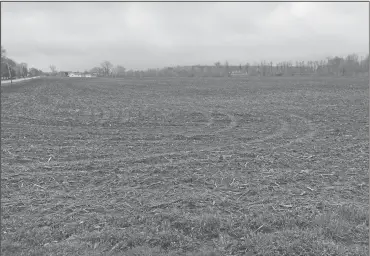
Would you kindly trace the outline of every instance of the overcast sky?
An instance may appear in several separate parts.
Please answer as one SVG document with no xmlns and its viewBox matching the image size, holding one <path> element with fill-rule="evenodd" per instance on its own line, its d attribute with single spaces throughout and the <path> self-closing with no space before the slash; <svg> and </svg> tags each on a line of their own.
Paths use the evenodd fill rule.
<svg viewBox="0 0 370 256">
<path fill-rule="evenodd" d="M 7 51 L 8 56 L 19 62 L 25 62 L 34 67 L 47 71 L 50 64 L 54 64 L 58 70 L 79 71 L 88 70 L 106 60 L 134 69 L 154 68 L 177 65 L 212 64 L 217 61 L 235 64 L 265 60 L 274 62 L 284 60 L 310 60 L 351 53 L 366 54 L 369 48 L 369 3 L 330 2 L 324 3 L 277 2 L 271 3 L 256 2 L 230 3 L 114 3 L 72 2 L 56 3 L 50 2 L 14 3 L 1 3 L 1 43 Z"/>
</svg>

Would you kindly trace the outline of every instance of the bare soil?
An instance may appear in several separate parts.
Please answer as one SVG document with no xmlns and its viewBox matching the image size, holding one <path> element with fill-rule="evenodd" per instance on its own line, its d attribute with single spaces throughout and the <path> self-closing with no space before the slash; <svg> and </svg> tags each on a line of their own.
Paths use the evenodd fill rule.
<svg viewBox="0 0 370 256">
<path fill-rule="evenodd" d="M 369 125 L 368 78 L 288 78 L 167 78 L 133 80 L 93 78 L 43 78 L 1 88 L 1 255 L 262 255 L 369 255 Z"/>
</svg>

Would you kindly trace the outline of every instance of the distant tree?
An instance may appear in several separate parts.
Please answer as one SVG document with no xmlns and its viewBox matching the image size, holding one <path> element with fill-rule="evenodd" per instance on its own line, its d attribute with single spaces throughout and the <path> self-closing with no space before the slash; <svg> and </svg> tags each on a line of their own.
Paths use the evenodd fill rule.
<svg viewBox="0 0 370 256">
<path fill-rule="evenodd" d="M 17 65 L 14 63 L 10 63 L 13 61 L 9 59 L 8 59 L 6 55 L 6 51 L 4 47 L 2 45 L 1 48 L 1 76 L 3 77 L 7 77 L 12 78 L 12 72 L 14 68 Z M 15 65 L 14 66 L 13 68 L 11 64 Z"/>
<path fill-rule="evenodd" d="M 134 71 L 130 69 L 130 70 L 127 71 L 126 76 L 131 77 L 131 78 L 134 77 Z M 158 72 L 159 72 L 159 71 L 158 70 Z"/>
<path fill-rule="evenodd" d="M 91 73 L 94 75 L 101 76 L 105 75 L 103 73 L 103 68 L 99 67 L 95 67 L 91 69 L 90 72 Z"/>
<path fill-rule="evenodd" d="M 28 75 L 28 67 L 27 63 L 20 63 L 20 67 L 21 71 L 20 69 L 21 73 L 20 71 L 22 77 L 24 78 L 25 77 Z"/>
<path fill-rule="evenodd" d="M 212 69 L 212 75 L 217 76 L 222 76 L 223 71 L 222 70 L 222 64 L 218 61 L 214 63 L 214 67 Z"/>
<path fill-rule="evenodd" d="M 360 71 L 361 73 L 361 61 L 359 61 L 359 56 L 356 54 L 350 54 L 342 61 L 344 61 L 344 65 L 345 73 L 346 71 L 349 75 L 358 74 Z M 344 75 L 344 71 L 343 74 L 341 75 Z"/>
<path fill-rule="evenodd" d="M 31 77 L 37 76 L 37 69 L 36 69 L 32 67 L 32 68 L 29 69 L 29 73 Z"/>
<path fill-rule="evenodd" d="M 246 73 L 249 74 L 249 70 L 250 64 L 248 63 L 246 63 L 245 68 Z"/>
<path fill-rule="evenodd" d="M 345 75 L 356 74 L 360 72 L 364 73 L 368 73 L 369 61 L 369 57 L 359 59 L 358 55 L 352 54 L 344 58 L 339 57 L 329 58 L 325 60 L 316 61 L 312 60 L 308 61 L 297 61 L 293 67 L 291 60 L 274 64 L 270 61 L 262 61 L 251 65 L 248 63 L 244 66 L 241 64 L 234 66 L 230 65 L 227 61 L 223 64 L 218 61 L 211 65 L 199 65 L 185 66 L 167 67 L 159 69 L 137 70 L 136 71 L 130 70 L 126 71 L 126 69 L 120 65 L 114 66 L 108 61 L 103 62 L 99 67 L 95 67 L 90 71 L 101 76 L 109 76 L 111 75 L 117 77 L 121 76 L 142 78 L 154 76 L 159 77 L 169 77 L 210 76 L 229 76 L 231 71 L 239 70 L 250 75 L 267 76 L 276 75 L 280 76 L 285 75 L 295 75 L 318 74 L 316 75 L 330 74 Z"/>
<path fill-rule="evenodd" d="M 51 71 L 52 75 L 56 75 L 57 71 L 56 66 L 54 65 L 50 65 L 49 67 Z"/>
<path fill-rule="evenodd" d="M 309 72 L 312 74 L 313 73 L 315 69 L 314 62 L 312 61 L 308 61 L 307 65 L 308 65 Z"/>
<path fill-rule="evenodd" d="M 115 75 L 118 77 L 123 77 L 125 76 L 125 72 L 126 70 L 123 66 L 119 65 L 118 64 L 115 68 Z"/>
<path fill-rule="evenodd" d="M 342 61 L 342 58 L 337 56 L 333 58 L 329 57 L 327 59 L 327 64 L 329 73 L 334 74 L 335 74 L 339 75 L 340 71 L 339 69 Z"/>
<path fill-rule="evenodd" d="M 369 72 L 369 54 L 367 54 L 367 56 L 362 59 L 360 63 L 361 68 L 361 72 Z"/>
<path fill-rule="evenodd" d="M 269 67 L 269 74 L 270 76 L 274 75 L 273 66 L 272 60 L 271 62 L 270 60 Z"/>
<path fill-rule="evenodd" d="M 104 76 L 108 76 L 111 75 L 113 67 L 113 64 L 112 63 L 108 61 L 105 61 L 101 63 L 101 68 L 102 66 Z"/>
<path fill-rule="evenodd" d="M 224 76 L 230 76 L 230 70 L 228 61 L 225 61 L 224 68 Z"/>
<path fill-rule="evenodd" d="M 266 65 L 265 61 L 262 61 L 260 64 L 262 77 L 263 76 L 267 75 L 266 74 Z"/>
<path fill-rule="evenodd" d="M 41 75 L 42 71 L 34 68 L 30 69 L 30 71 L 29 72 L 27 63 L 22 62 L 18 64 L 18 63 L 10 58 L 7 57 L 7 53 L 5 48 L 1 45 L 1 76 L 4 77 L 12 79 L 12 78 L 19 77 L 25 77 L 29 75 L 27 74 L 34 75 Z"/>
<path fill-rule="evenodd" d="M 17 64 L 15 68 L 16 76 L 17 78 L 21 78 L 22 76 L 22 68 L 20 64 Z"/>
<path fill-rule="evenodd" d="M 136 78 L 140 78 L 141 76 L 140 72 L 141 73 L 139 70 L 135 70 L 134 75 Z"/>
<path fill-rule="evenodd" d="M 13 60 L 9 58 L 7 58 L 6 57 L 5 62 L 6 69 L 8 72 L 7 76 L 10 78 L 16 77 L 17 63 Z"/>
<path fill-rule="evenodd" d="M 42 71 L 32 67 L 32 68 L 29 69 L 29 72 L 30 76 L 35 77 L 33 76 L 38 76 L 42 75 L 43 72 Z"/>
<path fill-rule="evenodd" d="M 5 63 L 6 59 L 6 51 L 4 47 L 2 45 L 1 48 L 1 64 Z"/>
</svg>

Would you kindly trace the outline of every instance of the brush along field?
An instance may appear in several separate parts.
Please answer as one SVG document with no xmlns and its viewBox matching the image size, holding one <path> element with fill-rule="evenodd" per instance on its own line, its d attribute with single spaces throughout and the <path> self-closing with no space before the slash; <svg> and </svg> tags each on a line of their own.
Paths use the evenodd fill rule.
<svg viewBox="0 0 370 256">
<path fill-rule="evenodd" d="M 293 78 L 252 78 L 248 80 L 235 78 L 181 78 L 129 80 L 69 78 L 43 78 L 1 88 L 1 255 L 213 255 L 287 255 L 368 255 L 369 229 L 369 101 L 368 78 Z"/>
</svg>

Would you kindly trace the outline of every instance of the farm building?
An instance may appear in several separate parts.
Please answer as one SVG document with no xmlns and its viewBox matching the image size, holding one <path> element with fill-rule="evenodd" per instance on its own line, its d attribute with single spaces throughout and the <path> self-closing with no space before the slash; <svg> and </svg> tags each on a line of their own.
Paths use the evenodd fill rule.
<svg viewBox="0 0 370 256">
<path fill-rule="evenodd" d="M 72 72 L 69 72 L 67 76 L 70 77 L 87 77 L 91 78 L 89 77 L 94 77 L 94 75 L 89 73 Z"/>
<path fill-rule="evenodd" d="M 70 72 L 68 76 L 71 77 L 82 77 L 82 74 L 78 72 L 71 72 L 71 74 Z"/>
</svg>

